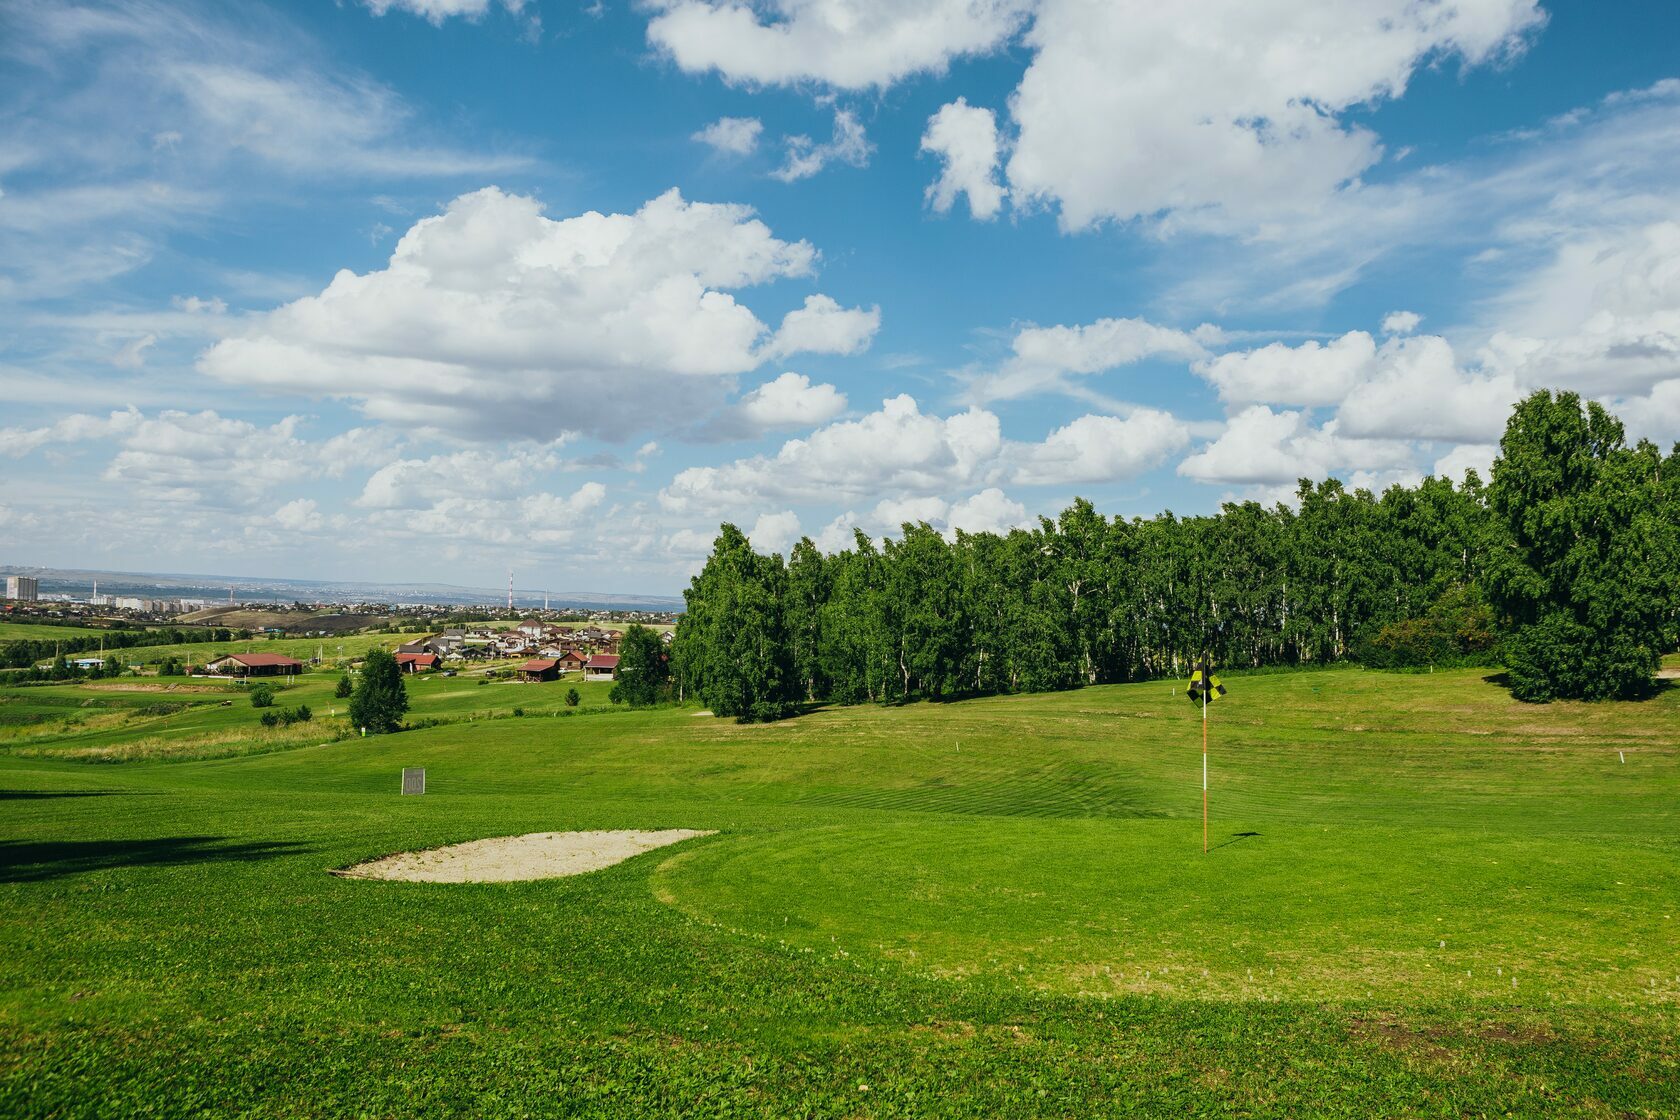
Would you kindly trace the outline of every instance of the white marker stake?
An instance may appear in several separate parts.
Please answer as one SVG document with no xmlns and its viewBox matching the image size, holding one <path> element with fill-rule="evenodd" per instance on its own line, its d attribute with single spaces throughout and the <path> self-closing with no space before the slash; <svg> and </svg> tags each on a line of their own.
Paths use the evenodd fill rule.
<svg viewBox="0 0 1680 1120">
<path fill-rule="evenodd" d="M 1625 754 L 1619 750 L 1618 753 L 1621 763 L 1625 765 Z"/>
</svg>

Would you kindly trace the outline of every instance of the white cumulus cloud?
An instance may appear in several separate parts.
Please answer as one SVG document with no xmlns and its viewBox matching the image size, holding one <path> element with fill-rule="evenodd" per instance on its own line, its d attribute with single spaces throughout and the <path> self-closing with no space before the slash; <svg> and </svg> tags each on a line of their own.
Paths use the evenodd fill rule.
<svg viewBox="0 0 1680 1120">
<path fill-rule="evenodd" d="M 846 309 L 829 296 L 818 294 L 806 297 L 802 307 L 787 313 L 763 353 L 766 358 L 780 357 L 795 353 L 823 353 L 849 355 L 865 351 L 879 328 L 881 316 L 879 307 Z"/>
<path fill-rule="evenodd" d="M 846 90 L 886 86 L 915 73 L 942 72 L 952 58 L 991 51 L 1017 31 L 1031 6 L 1031 0 L 767 0 L 751 5 L 734 0 L 652 0 L 656 13 L 647 26 L 648 40 L 688 72 L 716 71 L 729 81 L 769 85 L 814 82 Z"/>
<path fill-rule="evenodd" d="M 1035 55 L 1010 103 L 1019 133 L 1006 169 L 1016 204 L 1036 199 L 1057 207 L 1064 226 L 1078 230 L 1099 221 L 1214 211 L 1252 225 L 1286 214 L 1305 214 L 1377 163 L 1383 151 L 1376 134 L 1341 117 L 1348 110 L 1400 96 L 1417 67 L 1448 57 L 1470 66 L 1514 53 L 1545 19 L 1535 0 L 1458 0 L 1452 3 L 1376 0 L 1302 6 L 1294 0 L 1195 0 L 1153 5 L 1044 0 L 1025 39 Z"/>
<path fill-rule="evenodd" d="M 921 150 L 939 156 L 943 164 L 939 178 L 927 188 L 927 197 L 936 212 L 945 213 L 952 208 L 958 195 L 967 195 L 970 213 L 978 220 L 991 220 L 1001 209 L 1006 193 L 998 178 L 1000 143 L 994 113 L 989 109 L 969 105 L 964 97 L 947 104 L 931 117 L 921 141 Z"/>
<path fill-rule="evenodd" d="M 371 417 L 407 426 L 436 428 L 475 438 L 498 435 L 548 440 L 569 431 L 612 435 L 686 419 L 715 405 L 737 376 L 761 365 L 766 327 L 732 291 L 811 273 L 817 253 L 808 243 L 780 241 L 745 206 L 689 202 L 673 189 L 630 214 L 587 213 L 559 220 L 546 218 L 536 200 L 489 188 L 456 198 L 442 214 L 420 220 L 400 239 L 386 268 L 360 275 L 342 270 L 322 292 L 251 318 L 244 330 L 215 344 L 199 360 L 201 370 L 220 379 L 263 390 L 349 399 Z M 809 346 L 861 345 L 860 316 L 819 300 L 772 346 L 778 355 Z"/>
</svg>

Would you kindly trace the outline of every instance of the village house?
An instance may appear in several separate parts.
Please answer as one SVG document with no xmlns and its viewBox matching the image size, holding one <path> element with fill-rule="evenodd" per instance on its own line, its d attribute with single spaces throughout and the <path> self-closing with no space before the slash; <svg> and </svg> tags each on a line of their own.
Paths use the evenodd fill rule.
<svg viewBox="0 0 1680 1120">
<path fill-rule="evenodd" d="M 403 672 L 412 673 L 435 669 L 439 666 L 440 659 L 437 654 L 429 652 L 397 652 L 395 659 L 399 667 Z"/>
<path fill-rule="evenodd" d="M 303 663 L 293 658 L 271 653 L 233 653 L 207 662 L 206 670 L 209 674 L 243 678 L 288 675 L 301 672 L 304 668 Z"/>
<path fill-rule="evenodd" d="M 588 659 L 585 655 L 574 649 L 568 649 L 558 655 L 557 660 L 562 672 L 581 671 L 585 666 Z"/>
<path fill-rule="evenodd" d="M 596 654 L 587 659 L 584 668 L 584 680 L 589 681 L 611 681 L 615 679 L 619 662 L 619 656 L 609 654 Z"/>
<path fill-rule="evenodd" d="M 557 680 L 560 674 L 559 661 L 549 658 L 535 658 L 527 661 L 516 667 L 515 671 L 520 682 L 535 683 Z"/>
</svg>

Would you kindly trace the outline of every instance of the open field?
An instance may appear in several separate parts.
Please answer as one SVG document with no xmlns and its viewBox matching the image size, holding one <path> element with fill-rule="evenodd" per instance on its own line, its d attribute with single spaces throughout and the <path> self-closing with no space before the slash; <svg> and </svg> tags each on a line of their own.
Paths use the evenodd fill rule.
<svg viewBox="0 0 1680 1120">
<path fill-rule="evenodd" d="M 84 761 L 174 760 L 235 756 L 330 742 L 353 733 L 345 716 L 348 701 L 333 696 L 339 673 L 324 670 L 291 678 L 267 678 L 278 708 L 310 707 L 313 720 L 287 728 L 263 728 L 259 722 L 262 711 L 251 706 L 246 686 L 230 681 L 183 678 L 121 678 L 72 684 L 0 688 L 0 751 L 27 757 L 69 758 Z M 483 680 L 482 669 L 450 679 L 432 672 L 407 678 L 411 706 L 409 720 L 465 721 L 513 717 L 516 709 L 533 718 L 565 712 L 564 693 L 574 687 L 580 693 L 579 711 L 608 708 L 611 685 L 570 680 L 537 685 Z"/>
<path fill-rule="evenodd" d="M 0 1115 L 922 1116 L 1676 1116 L 1680 1100 L 1680 688 L 1639 704 L 1520 706 L 1476 670 L 1405 676 L 1345 670 L 1236 676 L 1212 716 L 1213 852 L 1201 854 L 1199 719 L 1167 682 L 939 705 L 821 710 L 782 724 L 738 727 L 682 708 L 630 713 L 607 705 L 604 685 L 583 686 L 587 716 L 545 719 L 567 689 L 437 678 L 414 684 L 412 718 L 453 718 L 445 727 L 214 760 L 93 766 L 71 760 L 80 732 L 0 753 Z M 517 884 L 442 885 L 341 880 L 325 872 L 389 853 L 542 830 L 714 828 L 718 833 L 576 878 Z M 0 735 L 29 725 L 8 715 L 113 699 L 97 719 L 160 696 L 58 685 L 4 693 Z M 213 693 L 165 718 L 240 733 L 258 713 Z M 332 674 L 317 674 L 276 700 L 328 712 Z M 400 767 L 427 767 L 426 797 L 397 797 Z M 84 746 L 161 730 L 87 727 Z"/>
<path fill-rule="evenodd" d="M 109 631 L 96 628 L 7 621 L 0 621 L 0 642 L 29 639 L 34 640 L 43 639 L 47 640 L 64 639 L 98 635 Z"/>
<path fill-rule="evenodd" d="M 422 633 L 380 633 L 318 638 L 255 638 L 226 642 L 201 642 L 140 647 L 116 652 L 125 663 L 158 664 L 170 656 L 200 664 L 212 658 L 235 652 L 277 653 L 307 662 L 319 653 L 329 662 L 341 658 L 349 659 L 362 657 L 370 648 L 394 649 L 398 644 L 426 635 Z"/>
</svg>

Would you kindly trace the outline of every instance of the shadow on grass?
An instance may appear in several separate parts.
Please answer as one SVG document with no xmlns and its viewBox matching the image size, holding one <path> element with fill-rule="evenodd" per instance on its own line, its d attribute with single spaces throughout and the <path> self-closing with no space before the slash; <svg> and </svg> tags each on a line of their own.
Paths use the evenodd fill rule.
<svg viewBox="0 0 1680 1120">
<path fill-rule="evenodd" d="M 29 790 L 10 790 L 0 789 L 0 801 L 112 796 L 127 796 L 134 795 L 136 791 L 122 790 L 75 790 L 53 791 Z"/>
<path fill-rule="evenodd" d="M 1680 683 L 1673 678 L 1657 677 L 1650 681 L 1648 690 L 1638 695 L 1612 697 L 1589 702 L 1602 703 L 1613 703 L 1618 702 L 1641 703 L 1654 699 L 1676 688 Z M 1485 683 L 1508 689 L 1512 686 L 1508 672 L 1499 672 L 1482 677 Z"/>
<path fill-rule="evenodd" d="M 131 840 L 18 842 L 0 841 L 0 882 L 38 882 L 95 871 L 127 867 L 180 865 L 213 862 L 248 862 L 314 850 L 300 843 L 286 842 L 228 843 L 224 837 L 186 836 Z"/>
<path fill-rule="evenodd" d="M 1261 836 L 1261 833 L 1254 831 L 1232 833 L 1229 838 L 1217 844 L 1212 845 L 1209 850 L 1211 851 L 1235 844 L 1244 839 Z"/>
</svg>

